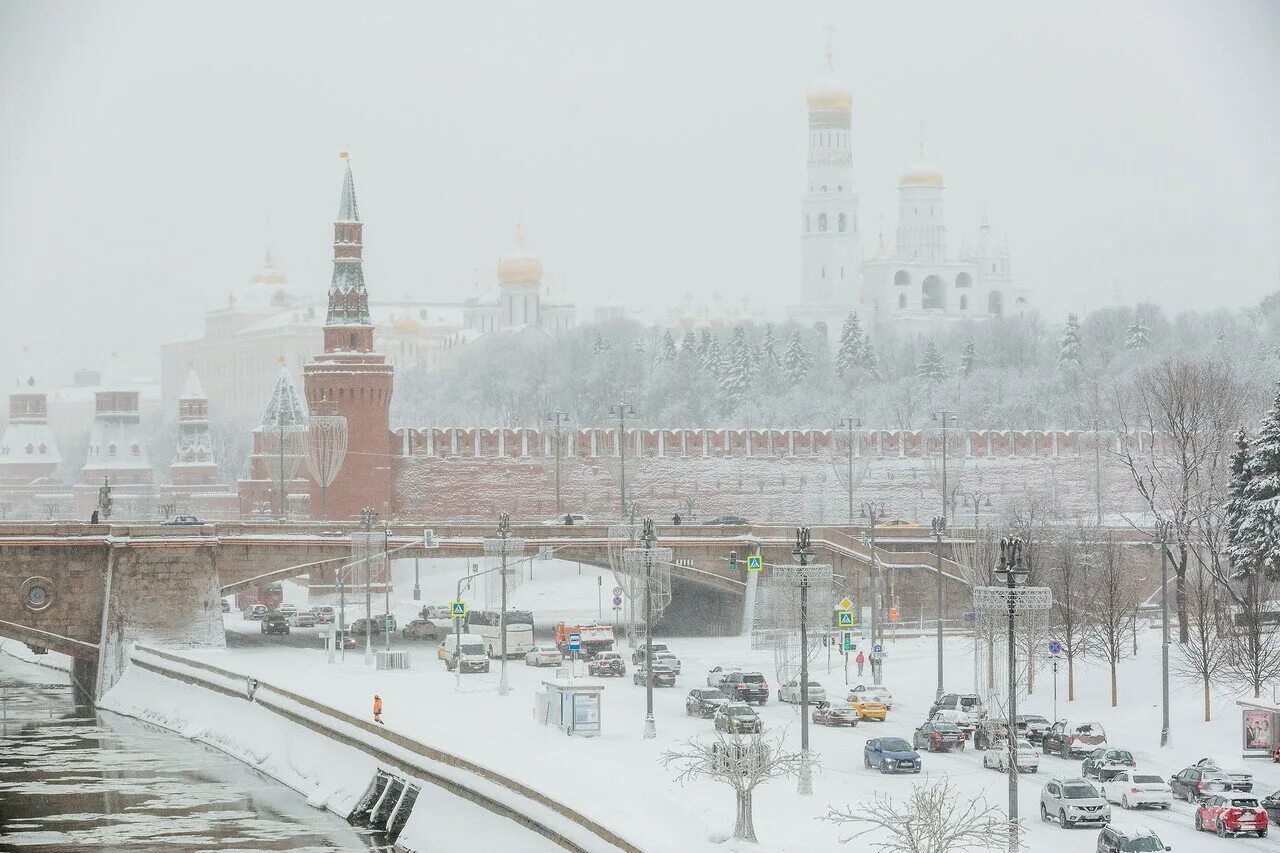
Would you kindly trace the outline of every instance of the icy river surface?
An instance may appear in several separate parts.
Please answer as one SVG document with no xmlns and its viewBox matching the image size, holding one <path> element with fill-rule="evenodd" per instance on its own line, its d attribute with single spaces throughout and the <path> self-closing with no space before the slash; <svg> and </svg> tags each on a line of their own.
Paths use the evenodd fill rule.
<svg viewBox="0 0 1280 853">
<path fill-rule="evenodd" d="M 359 832 L 335 815 L 309 807 L 300 795 L 215 749 L 138 721 L 75 704 L 67 674 L 0 655 L 0 850 L 45 853 L 53 851 L 285 851 L 364 851 L 387 849 L 379 836 Z"/>
</svg>

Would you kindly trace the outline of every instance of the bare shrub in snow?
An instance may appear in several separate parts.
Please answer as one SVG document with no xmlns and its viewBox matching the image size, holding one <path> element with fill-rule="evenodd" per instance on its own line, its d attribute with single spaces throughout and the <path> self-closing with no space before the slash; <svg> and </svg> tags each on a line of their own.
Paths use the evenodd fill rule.
<svg viewBox="0 0 1280 853">
<path fill-rule="evenodd" d="M 944 776 L 940 781 L 913 786 L 910 798 L 897 801 L 883 793 L 876 793 L 872 801 L 859 807 L 839 809 L 829 806 L 827 815 L 821 818 L 842 827 L 861 827 L 859 831 L 839 841 L 845 843 L 868 836 L 863 843 L 882 853 L 957 853 L 974 850 L 1009 849 L 1011 826 L 1004 813 L 988 803 L 983 797 L 962 798 L 953 784 Z M 1023 847 L 1019 836 L 1015 836 L 1015 849 Z"/>
</svg>

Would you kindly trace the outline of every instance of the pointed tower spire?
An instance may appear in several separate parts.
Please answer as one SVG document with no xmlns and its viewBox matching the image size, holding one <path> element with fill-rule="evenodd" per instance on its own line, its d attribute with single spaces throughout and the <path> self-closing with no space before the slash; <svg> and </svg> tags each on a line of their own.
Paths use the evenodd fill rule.
<svg viewBox="0 0 1280 853">
<path fill-rule="evenodd" d="M 359 220 L 349 155 L 345 150 L 340 156 L 346 165 L 338 218 L 334 224 L 334 266 L 329 294 L 326 327 L 370 326 L 368 299 L 362 268 L 362 224 Z M 372 348 L 372 334 L 357 335 L 353 344 L 350 334 L 343 336 L 326 336 L 326 352 L 335 351 L 334 346 L 341 350 L 366 351 Z"/>
</svg>

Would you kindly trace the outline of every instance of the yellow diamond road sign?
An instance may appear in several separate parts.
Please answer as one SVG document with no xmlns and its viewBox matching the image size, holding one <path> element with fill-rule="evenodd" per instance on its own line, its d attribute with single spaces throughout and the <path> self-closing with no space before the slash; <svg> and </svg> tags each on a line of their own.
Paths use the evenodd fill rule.
<svg viewBox="0 0 1280 853">
<path fill-rule="evenodd" d="M 838 609 L 844 611 L 849 611 L 853 609 L 855 603 L 850 598 L 846 597 L 839 602 Z"/>
<path fill-rule="evenodd" d="M 850 611 L 842 611 L 837 615 L 839 616 L 838 625 L 841 627 L 851 627 L 853 624 L 853 613 Z"/>
</svg>

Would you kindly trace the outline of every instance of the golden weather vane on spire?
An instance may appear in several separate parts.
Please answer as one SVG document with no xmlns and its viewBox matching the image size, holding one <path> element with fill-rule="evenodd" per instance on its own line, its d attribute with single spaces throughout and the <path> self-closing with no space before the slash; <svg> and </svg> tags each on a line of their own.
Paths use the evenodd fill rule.
<svg viewBox="0 0 1280 853">
<path fill-rule="evenodd" d="M 349 161 L 349 146 L 344 146 L 344 148 L 340 151 L 339 155 L 339 159 Z"/>
<path fill-rule="evenodd" d="M 824 33 L 826 42 L 824 54 L 827 62 L 829 72 L 834 73 L 833 62 L 833 37 L 836 27 L 828 22 L 822 28 Z"/>
</svg>

